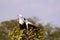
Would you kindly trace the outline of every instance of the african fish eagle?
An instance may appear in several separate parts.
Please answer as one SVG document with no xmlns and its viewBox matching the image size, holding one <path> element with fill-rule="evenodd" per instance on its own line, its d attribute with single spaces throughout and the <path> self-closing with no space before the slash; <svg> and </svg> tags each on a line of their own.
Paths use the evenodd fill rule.
<svg viewBox="0 0 60 40">
<path fill-rule="evenodd" d="M 33 28 L 33 29 L 37 27 L 35 26 L 30 22 L 26 19 L 21 16 L 23 15 L 19 14 L 18 17 L 20 29 L 26 29 Z"/>
</svg>

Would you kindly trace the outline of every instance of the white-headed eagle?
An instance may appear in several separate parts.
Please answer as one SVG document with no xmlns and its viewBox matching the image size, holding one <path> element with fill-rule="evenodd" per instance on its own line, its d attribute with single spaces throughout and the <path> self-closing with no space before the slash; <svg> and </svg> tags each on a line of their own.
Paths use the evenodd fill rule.
<svg viewBox="0 0 60 40">
<path fill-rule="evenodd" d="M 26 19 L 25 18 L 24 19 L 20 13 L 18 16 L 18 18 L 20 29 L 26 29 L 33 28 L 33 29 L 37 27 L 34 25 Z"/>
</svg>

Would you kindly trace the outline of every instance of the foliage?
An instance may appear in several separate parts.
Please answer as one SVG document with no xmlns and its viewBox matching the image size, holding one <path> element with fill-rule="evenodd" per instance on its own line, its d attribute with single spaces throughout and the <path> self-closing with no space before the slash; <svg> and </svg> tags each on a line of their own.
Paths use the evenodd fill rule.
<svg viewBox="0 0 60 40">
<path fill-rule="evenodd" d="M 23 30 L 19 30 L 19 28 L 15 27 L 14 26 L 13 30 L 8 33 L 8 35 L 11 39 L 12 40 L 21 40 L 23 35 Z"/>
<path fill-rule="evenodd" d="M 27 30 L 26 29 L 20 30 L 19 27 L 15 26 L 17 27 L 14 27 L 12 31 L 10 31 L 8 35 L 11 39 L 12 40 L 32 40 L 30 39 L 35 40 L 37 39 L 41 40 L 39 39 L 43 40 L 43 30 L 41 29 L 43 29 L 42 25 L 41 27 L 37 27 L 36 29 L 32 29 L 32 27 L 28 32 L 30 34 L 25 34 L 27 33 Z"/>
<path fill-rule="evenodd" d="M 57 27 L 53 28 L 53 26 L 48 23 L 49 24 L 44 25 L 40 24 L 36 25 L 37 21 L 32 20 L 34 19 L 28 19 L 34 24 L 36 24 L 34 25 L 38 27 L 36 29 L 32 29 L 32 27 L 29 31 L 28 29 L 28 33 L 27 35 L 27 30 L 25 29 L 21 30 L 20 28 L 17 20 L 13 20 L 5 21 L 1 22 L 0 27 L 0 40 L 60 40 L 60 28 Z"/>
</svg>

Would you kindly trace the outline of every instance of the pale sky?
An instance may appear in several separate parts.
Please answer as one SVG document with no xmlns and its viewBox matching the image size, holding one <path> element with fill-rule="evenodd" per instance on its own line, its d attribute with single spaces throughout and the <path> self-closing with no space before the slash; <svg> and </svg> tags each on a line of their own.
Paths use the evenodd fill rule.
<svg viewBox="0 0 60 40">
<path fill-rule="evenodd" d="M 16 19 L 17 18 L 17 14 L 21 14 L 25 17 L 34 17 L 35 16 L 39 18 L 40 20 L 41 18 L 40 22 L 45 23 L 49 23 L 50 22 L 52 24 L 60 26 L 60 0 L 0 0 L 0 22 L 6 20 Z"/>
</svg>

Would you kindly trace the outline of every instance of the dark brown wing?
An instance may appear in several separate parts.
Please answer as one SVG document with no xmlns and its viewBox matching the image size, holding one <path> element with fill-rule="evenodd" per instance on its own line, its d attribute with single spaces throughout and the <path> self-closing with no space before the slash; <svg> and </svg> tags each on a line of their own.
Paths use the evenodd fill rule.
<svg viewBox="0 0 60 40">
<path fill-rule="evenodd" d="M 37 27 L 35 25 L 29 24 L 28 23 L 28 27 L 31 28 L 35 29 Z"/>
</svg>

